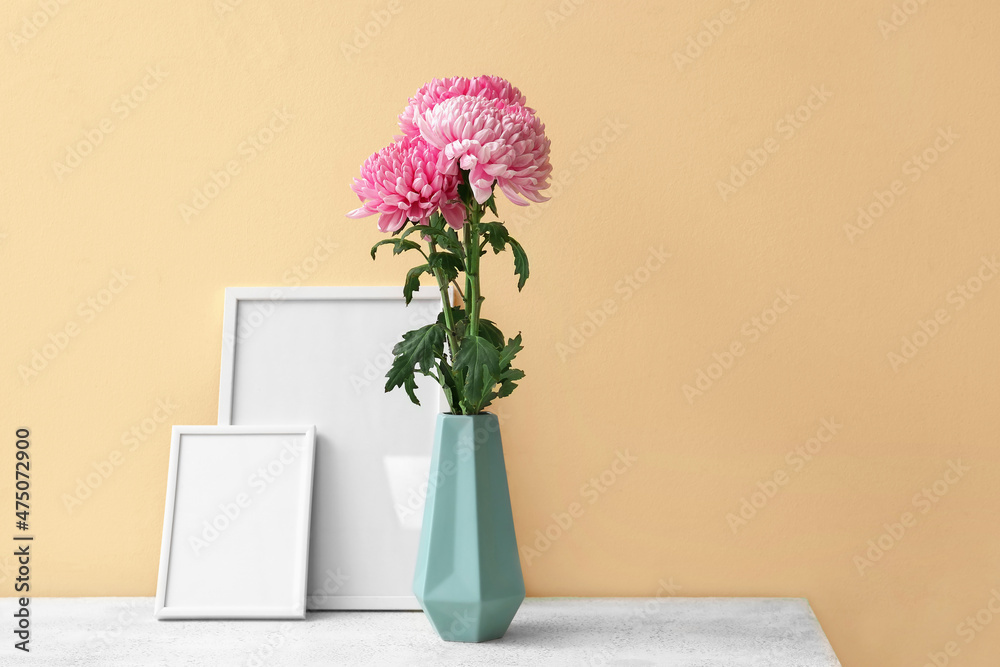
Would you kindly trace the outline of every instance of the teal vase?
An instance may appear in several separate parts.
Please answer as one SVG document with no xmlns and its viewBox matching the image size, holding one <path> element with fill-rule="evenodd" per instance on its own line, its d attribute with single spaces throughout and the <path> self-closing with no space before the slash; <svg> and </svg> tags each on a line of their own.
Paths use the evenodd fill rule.
<svg viewBox="0 0 1000 667">
<path fill-rule="evenodd" d="M 441 638 L 447 641 L 478 642 L 499 638 L 504 635 L 525 596 L 525 591 L 514 528 L 498 419 L 491 412 L 471 416 L 443 414 L 438 416 L 413 589 L 422 609 Z"/>
</svg>

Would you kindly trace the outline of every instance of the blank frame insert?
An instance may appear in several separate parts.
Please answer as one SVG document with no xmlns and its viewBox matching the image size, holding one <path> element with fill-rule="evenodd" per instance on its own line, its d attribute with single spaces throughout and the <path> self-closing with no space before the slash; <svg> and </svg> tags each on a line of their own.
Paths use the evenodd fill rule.
<svg viewBox="0 0 1000 667">
<path fill-rule="evenodd" d="M 412 587 L 435 425 L 443 392 L 431 378 L 421 378 L 417 394 L 422 406 L 413 405 L 402 390 L 384 392 L 385 375 L 392 362 L 392 350 L 404 332 L 436 321 L 443 307 L 438 289 L 420 288 L 408 308 L 398 287 L 342 287 L 226 288 L 219 404 L 219 424 L 262 424 L 307 423 L 316 425 L 316 467 L 309 565 L 308 605 L 310 609 L 419 609 Z"/>
<path fill-rule="evenodd" d="M 173 426 L 155 616 L 159 618 L 304 618 L 308 547 L 315 448 L 314 426 Z"/>
</svg>

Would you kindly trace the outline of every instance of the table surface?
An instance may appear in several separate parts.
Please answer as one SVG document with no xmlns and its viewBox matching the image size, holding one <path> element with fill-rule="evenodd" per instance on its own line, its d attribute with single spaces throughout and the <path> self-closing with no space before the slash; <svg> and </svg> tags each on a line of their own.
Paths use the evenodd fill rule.
<svg viewBox="0 0 1000 667">
<path fill-rule="evenodd" d="M 299 666 L 318 665 L 527 665 L 668 665 L 676 667 L 839 667 L 839 663 L 806 599 L 784 598 L 528 598 L 503 639 L 477 644 L 441 642 L 421 612 L 310 612 L 305 621 L 158 621 L 153 618 L 153 598 L 38 598 L 31 601 L 31 651 L 29 656 L 13 649 L 9 640 L 0 649 L 0 664 L 98 666 L 123 665 Z"/>
</svg>

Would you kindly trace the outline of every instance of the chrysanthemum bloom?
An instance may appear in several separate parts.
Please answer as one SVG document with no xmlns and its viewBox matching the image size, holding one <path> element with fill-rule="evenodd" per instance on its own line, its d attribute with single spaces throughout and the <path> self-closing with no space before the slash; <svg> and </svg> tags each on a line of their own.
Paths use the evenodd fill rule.
<svg viewBox="0 0 1000 667">
<path fill-rule="evenodd" d="M 394 232 L 402 228 L 408 220 L 425 224 L 435 211 L 440 210 L 450 226 L 459 230 L 464 224 L 465 208 L 458 199 L 457 190 L 458 176 L 441 171 L 440 150 L 419 138 L 407 137 L 382 149 L 368 158 L 361 169 L 361 178 L 355 178 L 351 187 L 363 204 L 346 215 L 353 219 L 379 214 L 378 227 L 382 232 Z"/>
<path fill-rule="evenodd" d="M 419 89 L 414 96 L 410 98 L 407 107 L 399 117 L 399 124 L 404 136 L 416 136 L 420 134 L 415 122 L 415 117 L 422 114 L 444 100 L 460 96 L 479 97 L 524 106 L 525 99 L 522 93 L 508 81 L 497 76 L 480 76 L 475 78 L 457 77 L 450 77 L 443 79 L 434 79 Z"/>
<path fill-rule="evenodd" d="M 422 137 L 430 144 L 441 151 L 441 172 L 455 176 L 460 168 L 469 172 L 469 181 L 477 202 L 484 203 L 491 195 L 494 181 L 511 202 L 520 205 L 528 205 L 529 201 L 542 202 L 548 199 L 539 193 L 547 187 L 551 166 L 548 159 L 550 143 L 544 132 L 544 127 L 531 110 L 519 104 L 473 96 L 462 95 L 441 101 L 414 118 Z"/>
</svg>

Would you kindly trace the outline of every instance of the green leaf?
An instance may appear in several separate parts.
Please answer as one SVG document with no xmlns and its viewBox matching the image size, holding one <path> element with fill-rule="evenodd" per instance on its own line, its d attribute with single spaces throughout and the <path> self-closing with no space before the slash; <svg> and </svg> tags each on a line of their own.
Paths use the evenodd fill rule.
<svg viewBox="0 0 1000 667">
<path fill-rule="evenodd" d="M 496 216 L 498 216 L 494 194 L 493 196 L 492 192 L 490 198 L 485 202 L 491 212 Z"/>
<path fill-rule="evenodd" d="M 451 306 L 451 310 L 453 322 L 458 322 L 464 319 L 465 315 L 464 309 L 460 306 Z M 445 326 L 445 312 L 444 310 L 438 315 L 437 322 L 443 326 Z"/>
<path fill-rule="evenodd" d="M 457 187 L 457 192 L 461 200 L 465 205 L 467 209 L 471 208 L 475 203 L 475 199 L 470 185 L 469 184 L 469 171 L 461 168 L 460 171 L 462 178 Z"/>
<path fill-rule="evenodd" d="M 485 338 L 498 350 L 504 348 L 504 338 L 503 334 L 495 324 L 489 320 L 481 318 L 479 322 L 480 334 Z"/>
<path fill-rule="evenodd" d="M 421 405 L 415 394 L 415 390 L 417 387 L 414 376 L 412 374 L 405 378 L 404 385 L 403 385 L 405 390 L 412 402 L 418 406 Z"/>
<path fill-rule="evenodd" d="M 397 358 L 401 356 L 406 357 L 411 368 L 419 365 L 421 372 L 428 375 L 431 369 L 435 366 L 437 358 L 443 356 L 443 342 L 445 338 L 445 329 L 436 323 L 432 323 L 403 334 L 402 340 L 394 346 L 392 352 Z"/>
<path fill-rule="evenodd" d="M 456 280 L 460 271 L 464 271 L 465 267 L 461 257 L 449 252 L 434 252 L 429 255 L 429 264 L 432 269 L 440 269 L 448 282 Z"/>
<path fill-rule="evenodd" d="M 529 267 L 527 255 L 520 244 L 512 237 L 508 237 L 508 241 L 514 255 L 514 273 L 519 276 L 518 289 L 520 292 L 529 276 Z"/>
<path fill-rule="evenodd" d="M 420 276 L 430 271 L 430 264 L 423 264 L 409 270 L 406 276 L 403 289 L 403 293 L 405 298 L 405 302 L 408 306 L 411 301 L 413 292 L 419 289 L 420 285 Z"/>
<path fill-rule="evenodd" d="M 434 231 L 430 227 L 426 225 L 415 224 L 408 228 L 403 231 L 401 238 L 405 238 L 411 234 L 420 232 L 421 236 L 426 235 L 430 235 Z"/>
<path fill-rule="evenodd" d="M 464 372 L 465 376 L 464 392 L 467 405 L 478 411 L 492 387 L 499 379 L 500 372 L 499 363 L 499 351 L 487 340 L 479 336 L 470 336 L 465 339 L 455 357 L 454 366 Z"/>
<path fill-rule="evenodd" d="M 454 334 L 457 339 L 461 339 L 464 335 L 466 323 L 464 318 L 465 316 L 465 312 L 462 307 L 456 306 L 451 307 L 452 316 L 452 320 L 455 326 Z M 441 326 L 446 328 L 445 311 L 443 310 L 438 316 L 437 321 Z M 453 349 L 452 354 L 456 353 Z"/>
<path fill-rule="evenodd" d="M 479 228 L 484 240 L 489 242 L 495 254 L 497 254 L 505 249 L 510 234 L 502 222 L 487 222 L 479 224 Z"/>
<path fill-rule="evenodd" d="M 433 237 L 435 241 L 442 249 L 447 250 L 456 254 L 461 257 L 464 252 L 464 247 L 459 239 L 456 231 L 449 227 L 437 233 Z"/>
<path fill-rule="evenodd" d="M 407 250 L 416 249 L 420 249 L 420 245 L 414 242 L 401 237 L 381 240 L 374 245 L 371 250 L 371 255 L 374 261 L 377 250 L 380 246 L 387 244 L 393 244 L 393 255 L 397 255 Z"/>
<path fill-rule="evenodd" d="M 515 338 L 509 339 L 500 352 L 499 364 L 501 371 L 499 378 L 499 387 L 487 397 L 487 405 L 495 398 L 503 398 L 510 395 L 518 385 L 516 381 L 524 378 L 524 372 L 510 366 L 517 353 L 523 349 L 521 336 L 520 332 Z"/>
<path fill-rule="evenodd" d="M 418 233 L 422 236 L 427 236 L 433 239 L 435 243 L 447 250 L 457 253 L 461 253 L 462 249 L 462 245 L 458 238 L 456 232 L 450 228 L 446 229 L 435 229 L 426 225 L 416 225 L 403 232 L 402 239 L 414 233 Z"/>
<path fill-rule="evenodd" d="M 504 379 L 500 384 L 499 388 L 496 394 L 498 398 L 504 398 L 510 395 L 518 386 L 516 382 L 509 381 Z"/>
<path fill-rule="evenodd" d="M 411 401 L 418 405 L 420 404 L 412 392 L 411 385 L 415 388 L 414 368 L 409 359 L 405 356 L 396 356 L 386 376 L 387 381 L 383 390 L 387 393 L 397 387 L 403 386 L 411 397 Z"/>
<path fill-rule="evenodd" d="M 468 323 L 467 319 L 462 318 L 460 319 L 455 319 L 455 335 L 458 340 L 458 344 L 461 345 L 462 338 L 463 340 L 467 331 Z"/>
<path fill-rule="evenodd" d="M 498 380 L 490 378 L 484 390 L 484 395 L 477 403 L 475 407 L 474 412 L 478 414 L 485 407 L 491 403 L 493 399 L 497 397 L 497 392 L 493 390 L 497 387 Z"/>
<path fill-rule="evenodd" d="M 443 388 L 449 406 L 454 407 L 460 405 L 462 398 L 459 386 L 457 385 L 455 377 L 452 371 L 444 362 L 438 364 L 439 373 L 444 382 Z"/>
<path fill-rule="evenodd" d="M 519 369 L 512 368 L 508 368 L 501 373 L 499 390 L 497 392 L 497 397 L 502 398 L 510 395 L 518 385 L 516 381 L 521 379 L 525 376 L 524 372 Z"/>
<path fill-rule="evenodd" d="M 500 355 L 500 365 L 501 369 L 505 369 L 509 367 L 513 359 L 523 348 L 522 344 L 521 334 L 519 333 L 515 338 L 509 339 L 507 343 L 503 348 Z"/>
<path fill-rule="evenodd" d="M 396 240 L 393 250 L 393 255 L 397 255 L 408 250 L 417 249 L 418 251 L 421 247 L 418 243 L 405 239 L 400 238 Z"/>
<path fill-rule="evenodd" d="M 447 226 L 445 233 L 447 240 L 441 240 L 442 247 L 457 253 L 463 256 L 464 250 L 464 246 L 459 238 L 457 230 Z"/>
<path fill-rule="evenodd" d="M 430 227 L 434 229 L 439 230 L 443 229 L 445 221 L 443 215 L 438 211 L 431 215 L 428 222 Z"/>
<path fill-rule="evenodd" d="M 521 369 L 510 368 L 501 374 L 501 381 L 516 381 L 524 378 L 525 374 Z"/>
<path fill-rule="evenodd" d="M 414 375 L 417 368 L 428 376 L 443 353 L 444 328 L 434 323 L 403 334 L 402 340 L 393 347 L 394 360 L 386 375 L 387 381 L 385 387 L 386 393 L 397 387 L 402 386 L 414 404 L 421 405 L 415 395 L 416 384 Z"/>
</svg>

